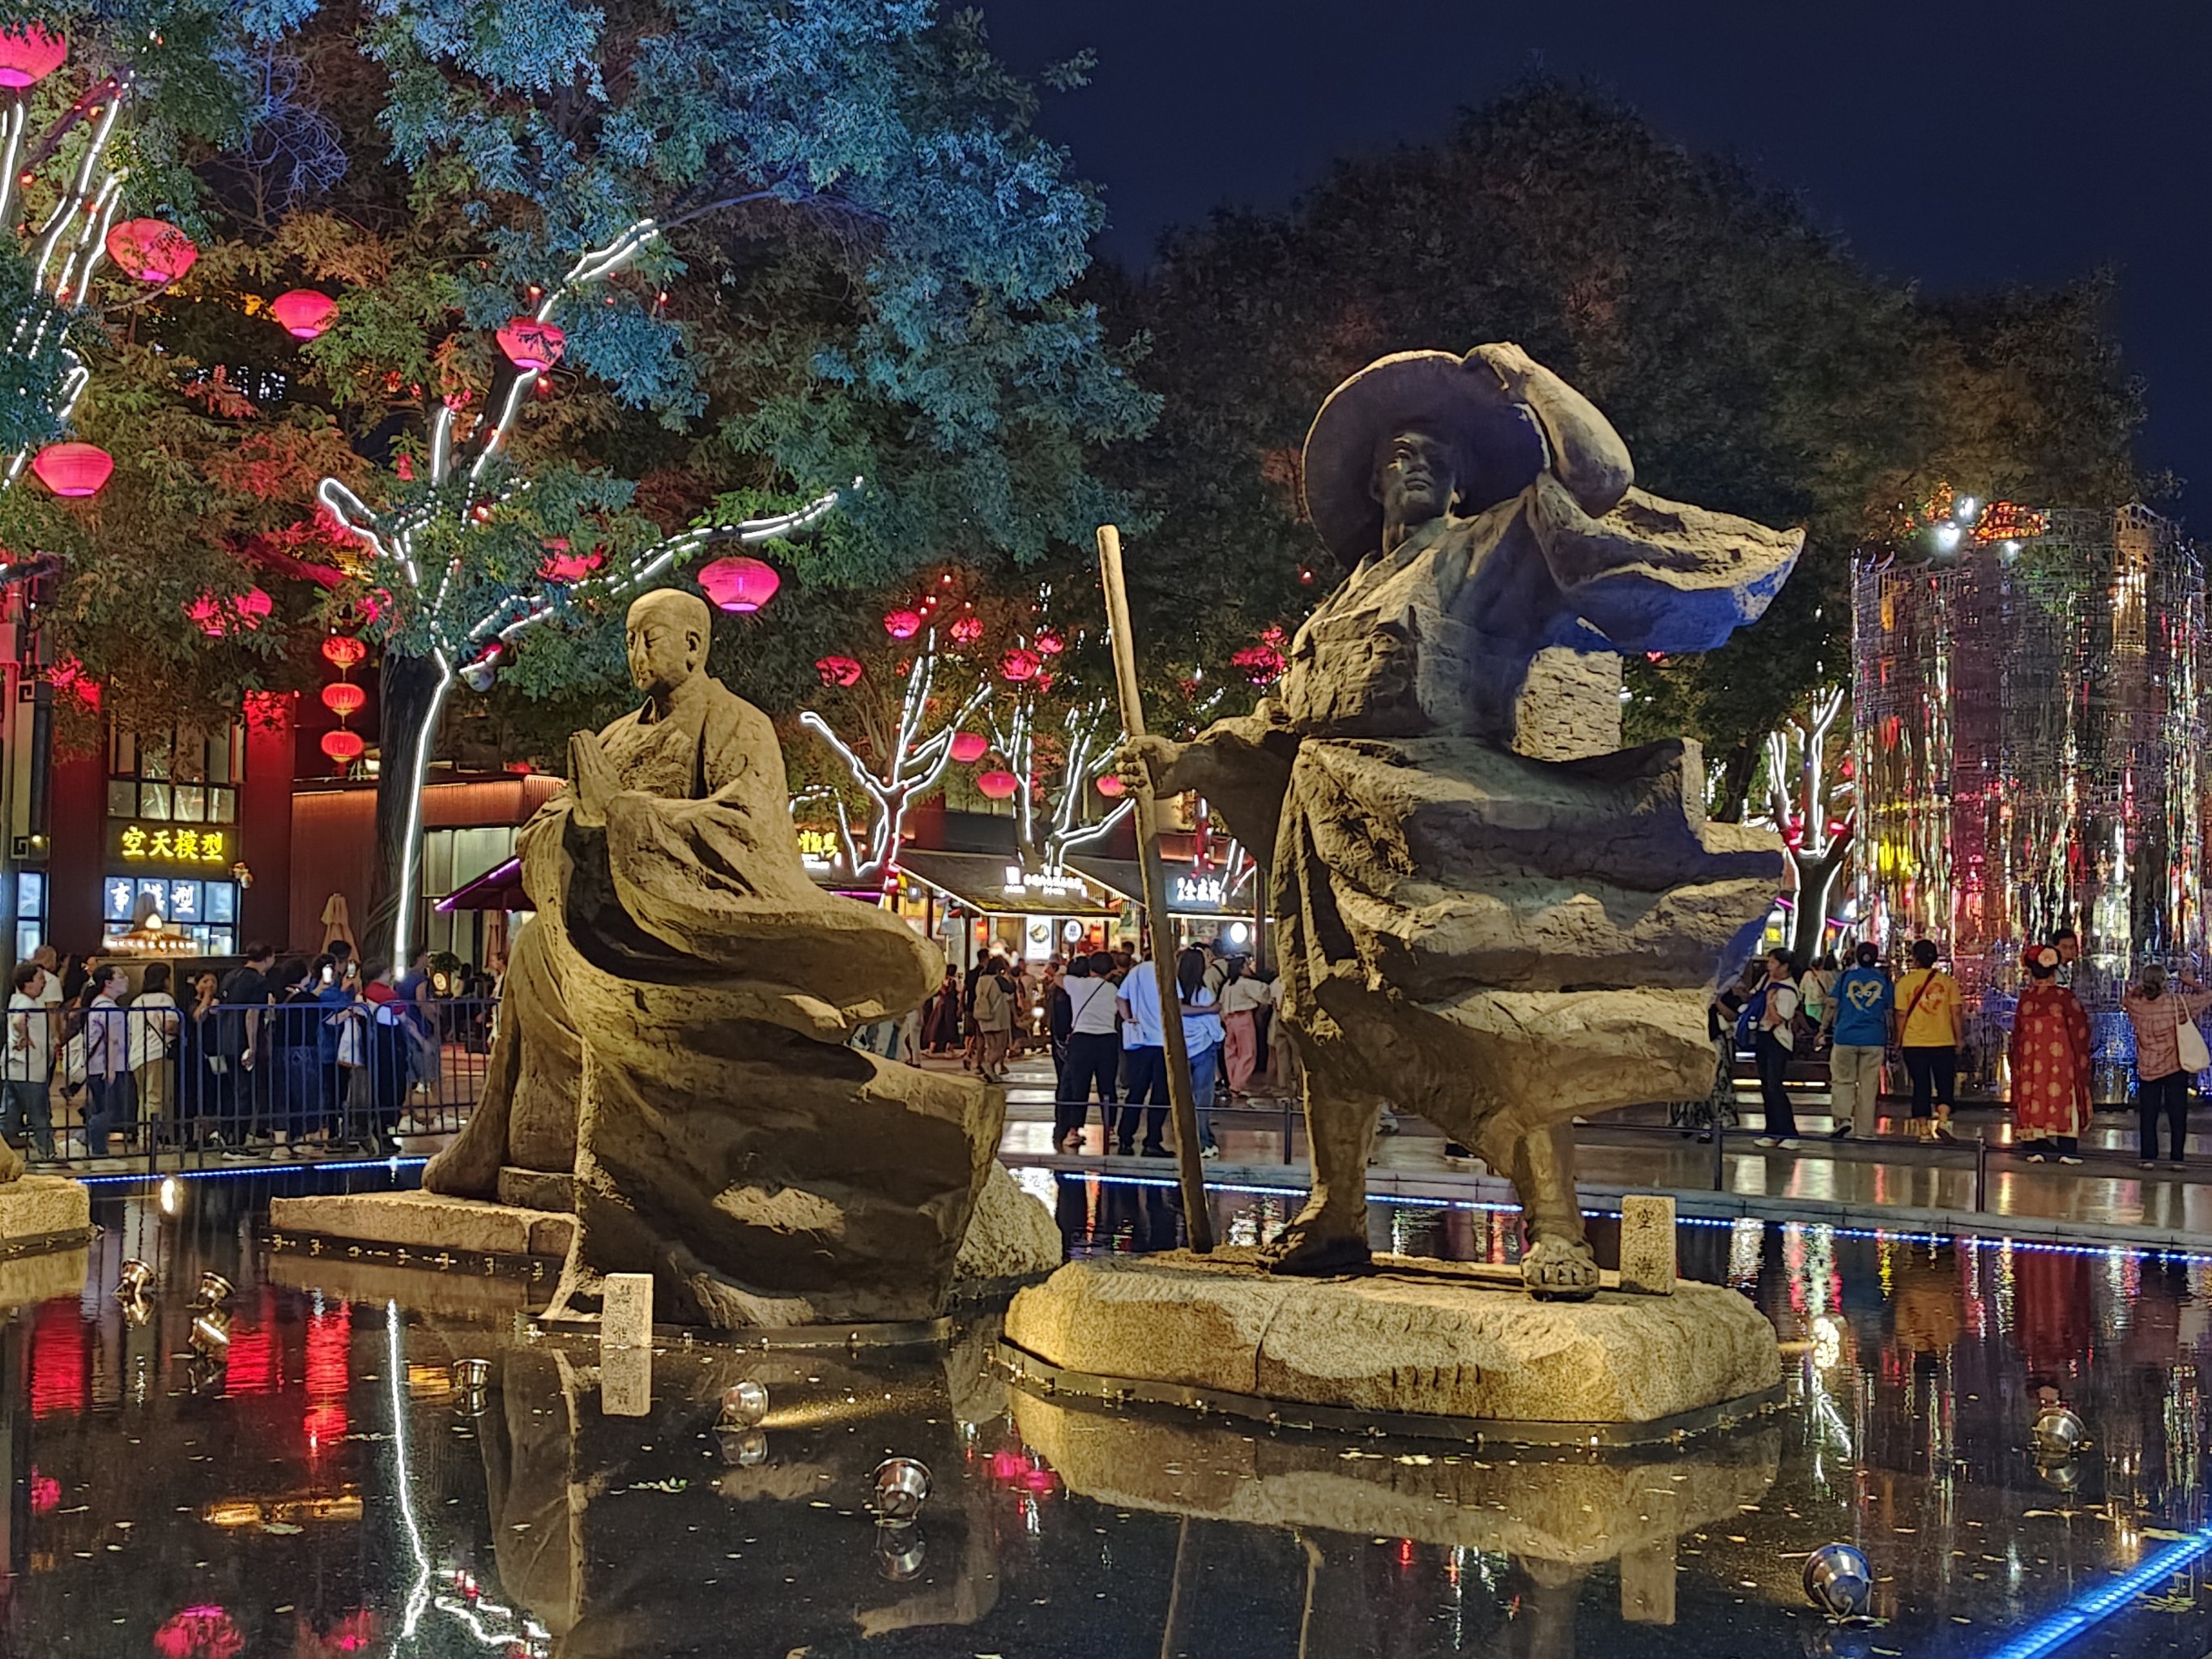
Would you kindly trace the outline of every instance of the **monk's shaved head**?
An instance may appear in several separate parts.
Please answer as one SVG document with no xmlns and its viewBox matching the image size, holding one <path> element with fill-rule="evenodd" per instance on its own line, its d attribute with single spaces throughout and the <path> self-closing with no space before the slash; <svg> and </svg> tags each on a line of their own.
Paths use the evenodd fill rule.
<svg viewBox="0 0 2212 1659">
<path fill-rule="evenodd" d="M 647 592 L 634 602 L 628 613 L 628 623 L 634 628 L 652 620 L 663 618 L 697 632 L 703 646 L 711 639 L 712 611 L 705 599 L 697 594 L 678 588 L 665 588 Z"/>
<path fill-rule="evenodd" d="M 693 592 L 671 588 L 647 592 L 631 605 L 626 621 L 626 650 L 634 685 L 651 696 L 662 696 L 702 672 L 711 639 L 711 611 L 704 600 Z"/>
</svg>

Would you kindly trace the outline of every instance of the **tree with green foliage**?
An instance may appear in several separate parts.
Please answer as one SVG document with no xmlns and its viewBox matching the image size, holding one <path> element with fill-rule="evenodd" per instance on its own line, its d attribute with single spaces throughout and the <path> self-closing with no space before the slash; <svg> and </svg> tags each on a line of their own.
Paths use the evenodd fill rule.
<svg viewBox="0 0 2212 1659">
<path fill-rule="evenodd" d="M 1866 270 L 1793 198 L 1760 185 L 1737 166 L 1671 145 L 1621 104 L 1549 81 L 1535 81 L 1467 113 L 1444 141 L 1342 163 L 1286 212 L 1235 212 L 1170 239 L 1150 276 L 1103 289 L 1114 326 L 1146 340 L 1164 413 L 1122 476 L 1159 520 L 1130 568 L 1139 635 L 1182 640 L 1188 658 L 1214 661 L 1242 635 L 1297 617 L 1338 579 L 1297 510 L 1299 452 L 1308 423 L 1332 386 L 1377 356 L 1511 339 L 1592 398 L 1625 437 L 1642 483 L 1663 494 L 1809 533 L 1802 564 L 1762 621 L 1705 656 L 1628 664 L 1631 739 L 1687 732 L 1702 739 L 1716 768 L 1715 811 L 1741 817 L 1769 738 L 1813 692 L 1848 672 L 1848 560 L 1864 538 L 1939 477 L 1982 494 L 2043 501 L 2119 502 L 2141 489 L 2128 452 L 2142 410 L 2104 322 L 2105 281 L 1941 304 Z"/>
</svg>

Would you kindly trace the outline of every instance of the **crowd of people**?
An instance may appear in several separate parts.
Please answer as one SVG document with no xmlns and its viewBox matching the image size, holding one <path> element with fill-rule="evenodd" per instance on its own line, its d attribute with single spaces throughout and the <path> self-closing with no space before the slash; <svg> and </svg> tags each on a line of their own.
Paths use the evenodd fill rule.
<svg viewBox="0 0 2212 1659">
<path fill-rule="evenodd" d="M 272 948 L 255 943 L 228 973 L 202 970 L 178 988 L 171 964 L 156 960 L 143 966 L 136 989 L 122 961 L 64 958 L 43 945 L 14 971 L 0 1063 L 0 1132 L 36 1160 L 55 1160 L 73 1108 L 84 1157 L 100 1159 L 159 1138 L 161 1144 L 233 1158 L 392 1152 L 407 1100 L 420 1085 L 435 1086 L 450 1012 L 436 997 L 427 951 L 395 977 L 389 961 L 359 959 L 349 940 L 334 939 L 321 954 L 278 958 Z M 493 982 L 483 983 L 487 1039 Z"/>
<path fill-rule="evenodd" d="M 1875 945 L 1859 944 L 1846 967 L 1827 955 L 1806 969 L 1784 949 L 1769 951 L 1714 1000 L 1711 1030 L 1718 1048 L 1716 1095 L 1733 1092 L 1733 1066 L 1739 1052 L 1754 1057 L 1764 1119 L 1759 1146 L 1795 1149 L 1801 1139 L 1786 1079 L 1790 1066 L 1807 1054 L 1826 1051 L 1831 1077 L 1832 1139 L 1875 1136 L 1885 1064 L 1894 1051 L 1910 1083 L 1909 1134 L 1915 1139 L 1951 1141 L 1960 1060 L 1966 1048 L 1966 1000 L 1933 940 L 1913 942 L 1905 970 L 1893 977 Z M 2092 1022 L 2069 978 L 2081 950 L 2076 930 L 2062 927 L 2023 954 L 2024 981 L 2014 1009 L 2007 1050 L 2016 1148 L 2033 1161 L 2079 1165 L 2081 1139 L 2094 1111 Z M 2133 1032 L 2141 1167 L 2158 1168 L 2162 1139 L 2169 1167 L 2183 1168 L 2191 1080 L 2212 1066 L 2212 1053 L 2196 1023 L 2212 1004 L 2212 993 L 2153 963 L 2124 990 L 2121 1006 Z"/>
<path fill-rule="evenodd" d="M 964 975 L 950 967 L 939 990 L 912 1016 L 902 1046 L 907 1058 L 960 1055 L 963 1066 L 992 1081 L 1004 1080 L 1011 1060 L 1030 1050 L 1049 1052 L 1056 1072 L 1054 1148 L 1077 1150 L 1094 1099 L 1102 1113 L 1104 1149 L 1127 1155 L 1170 1157 L 1165 1015 L 1157 971 L 1148 958 L 1126 949 L 1054 957 L 1040 965 L 994 954 Z M 1254 1097 L 1262 1082 L 1284 1093 L 1292 1089 L 1296 1066 L 1276 1012 L 1279 986 L 1246 956 L 1218 941 L 1180 950 L 1175 963 L 1176 1016 L 1183 1030 L 1205 1156 L 1219 1155 L 1210 1109 Z"/>
</svg>

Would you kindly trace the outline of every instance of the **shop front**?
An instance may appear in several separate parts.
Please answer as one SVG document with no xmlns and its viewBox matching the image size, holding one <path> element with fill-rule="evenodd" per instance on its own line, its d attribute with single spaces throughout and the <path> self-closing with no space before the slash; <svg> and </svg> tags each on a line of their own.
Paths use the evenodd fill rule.
<svg viewBox="0 0 2212 1659">
<path fill-rule="evenodd" d="M 993 854 L 907 850 L 900 858 L 901 889 L 918 890 L 921 913 L 909 916 L 941 945 L 951 964 L 967 969 L 995 952 L 1016 959 L 1042 963 L 1054 956 L 1110 948 L 1133 937 L 1122 893 L 1073 867 L 1054 874 L 1024 869 L 1019 860 Z M 914 896 L 899 902 L 902 913 L 914 906 Z"/>
</svg>

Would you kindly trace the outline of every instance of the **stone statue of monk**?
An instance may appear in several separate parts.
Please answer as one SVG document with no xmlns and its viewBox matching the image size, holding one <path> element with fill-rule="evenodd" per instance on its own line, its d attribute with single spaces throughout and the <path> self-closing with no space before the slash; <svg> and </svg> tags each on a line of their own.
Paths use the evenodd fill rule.
<svg viewBox="0 0 2212 1659">
<path fill-rule="evenodd" d="M 1713 1075 L 1705 1009 L 1715 973 L 1746 954 L 1784 870 L 1778 840 L 1705 818 L 1703 765 L 1695 745 L 1676 741 L 1620 752 L 1620 653 L 1708 650 L 1760 615 L 1794 565 L 1802 536 L 1636 490 L 1627 448 L 1597 409 L 1516 345 L 1497 343 L 1466 354 L 1414 351 L 1378 360 L 1330 394 L 1306 440 L 1303 471 L 1307 515 L 1349 574 L 1297 633 L 1285 673 L 1253 715 L 1218 724 L 1188 744 L 1141 738 L 1122 750 L 1124 774 L 1165 793 L 1198 790 L 1270 870 L 1285 1024 L 1304 1066 L 1315 1179 L 1309 1202 L 1269 1255 L 1277 1272 L 1322 1273 L 1360 1267 L 1369 1258 L 1364 1172 L 1384 1104 L 1425 1115 L 1510 1177 L 1524 1207 L 1523 1279 L 1539 1296 L 1586 1297 L 1598 1284 L 1575 1189 L 1572 1118 L 1639 1102 L 1703 1097 Z"/>
<path fill-rule="evenodd" d="M 599 732 L 572 738 L 570 787 L 541 808 L 520 834 L 523 882 L 537 911 L 517 933 L 481 1103 L 460 1135 L 424 1170 L 424 1188 L 439 1194 L 576 1209 L 580 1225 L 556 1306 L 589 1306 L 605 1272 L 653 1272 L 659 1319 L 729 1327 L 934 1317 L 999 1133 L 1004 1098 L 971 1080 L 921 1072 L 846 1046 L 854 1030 L 917 1006 L 942 975 L 940 953 L 895 915 L 819 890 L 805 874 L 792 825 L 781 748 L 768 719 L 705 672 L 712 612 L 696 594 L 664 589 L 637 599 L 626 619 L 628 663 L 642 705 Z"/>
</svg>

